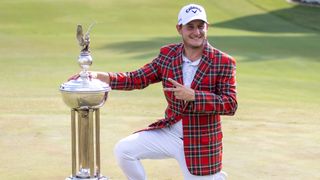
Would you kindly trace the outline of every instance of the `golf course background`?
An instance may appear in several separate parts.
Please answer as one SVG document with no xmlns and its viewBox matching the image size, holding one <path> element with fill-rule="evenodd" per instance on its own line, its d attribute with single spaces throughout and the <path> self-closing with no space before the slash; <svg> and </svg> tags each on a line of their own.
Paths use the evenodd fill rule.
<svg viewBox="0 0 320 180">
<path fill-rule="evenodd" d="M 77 24 L 82 24 L 85 29 L 93 22 L 97 22 L 91 33 L 91 50 L 94 62 L 90 70 L 115 72 L 135 70 L 153 59 L 158 54 L 160 46 L 181 41 L 175 27 L 180 7 L 192 1 L 108 0 L 67 0 L 0 0 L 0 87 L 2 91 L 0 97 L 0 179 L 13 180 L 43 179 L 52 180 L 64 179 L 71 174 L 70 109 L 63 103 L 58 87 L 70 76 L 81 70 L 76 61 L 80 50 L 75 37 Z M 208 34 L 211 44 L 236 58 L 237 62 L 238 111 L 235 116 L 222 118 L 224 137 L 224 169 L 229 175 L 229 180 L 248 179 L 270 180 L 277 179 L 285 180 L 304 179 L 309 180 L 320 179 L 320 72 L 320 8 L 299 6 L 288 3 L 284 0 L 231 0 L 225 1 L 213 0 L 193 1 L 202 5 L 206 8 L 210 26 Z M 155 84 L 141 90 L 127 92 L 119 91 L 110 92 L 108 100 L 101 110 L 101 150 L 102 174 L 116 180 L 124 180 L 125 178 L 116 164 L 113 154 L 113 147 L 118 140 L 144 127 L 162 117 L 166 105 L 160 84 Z M 142 160 L 149 180 L 176 180 L 183 179 L 177 162 L 170 160 Z"/>
</svg>

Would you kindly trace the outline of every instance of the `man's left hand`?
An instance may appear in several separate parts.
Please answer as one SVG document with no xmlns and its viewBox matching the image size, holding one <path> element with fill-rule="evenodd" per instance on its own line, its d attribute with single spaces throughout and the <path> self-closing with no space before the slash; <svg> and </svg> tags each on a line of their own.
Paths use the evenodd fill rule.
<svg viewBox="0 0 320 180">
<path fill-rule="evenodd" d="M 164 91 L 169 91 L 173 92 L 177 100 L 178 99 L 188 101 L 194 101 L 195 99 L 195 91 L 192 89 L 185 86 L 170 78 L 167 80 L 169 81 L 176 87 L 172 88 L 163 88 Z"/>
</svg>

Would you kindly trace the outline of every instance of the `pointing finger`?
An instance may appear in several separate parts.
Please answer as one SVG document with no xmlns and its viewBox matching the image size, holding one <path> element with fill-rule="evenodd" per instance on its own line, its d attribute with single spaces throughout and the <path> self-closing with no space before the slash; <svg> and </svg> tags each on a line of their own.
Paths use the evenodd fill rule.
<svg viewBox="0 0 320 180">
<path fill-rule="evenodd" d="M 74 75 L 68 78 L 68 81 L 73 80 L 75 80 L 79 78 L 80 76 L 81 75 L 77 74 L 75 75 Z"/>
<path fill-rule="evenodd" d="M 170 78 L 168 78 L 168 82 L 169 80 L 174 86 L 179 87 L 183 86 L 183 85 L 174 80 Z"/>
<path fill-rule="evenodd" d="M 164 92 L 165 91 L 175 92 L 176 90 L 176 88 L 163 88 Z"/>
</svg>

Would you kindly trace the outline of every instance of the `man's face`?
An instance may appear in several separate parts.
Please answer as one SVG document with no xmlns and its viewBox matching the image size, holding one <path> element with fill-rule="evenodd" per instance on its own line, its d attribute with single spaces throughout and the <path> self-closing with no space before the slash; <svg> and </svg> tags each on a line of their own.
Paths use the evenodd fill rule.
<svg viewBox="0 0 320 180">
<path fill-rule="evenodd" d="M 208 24 L 201 20 L 194 20 L 184 25 L 177 25 L 177 29 L 179 33 L 181 35 L 185 46 L 192 48 L 200 48 L 203 46 L 204 42 L 207 38 L 207 36 Z"/>
</svg>

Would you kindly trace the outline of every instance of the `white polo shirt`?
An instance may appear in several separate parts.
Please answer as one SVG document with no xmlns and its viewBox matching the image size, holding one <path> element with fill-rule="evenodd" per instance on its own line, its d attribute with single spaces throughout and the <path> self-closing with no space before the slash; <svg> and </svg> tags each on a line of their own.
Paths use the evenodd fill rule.
<svg viewBox="0 0 320 180">
<path fill-rule="evenodd" d="M 183 61 L 182 69 L 183 75 L 183 82 L 184 86 L 189 87 L 189 89 L 194 78 L 196 72 L 198 68 L 201 58 L 197 59 L 199 60 L 193 61 L 193 62 L 186 57 L 187 56 L 182 55 Z M 173 134 L 173 135 L 178 137 L 181 138 L 183 137 L 182 122 L 181 120 L 171 126 L 170 128 L 165 128 L 165 131 L 167 131 L 167 133 Z"/>
<path fill-rule="evenodd" d="M 197 59 L 199 60 L 193 61 L 193 62 L 186 57 L 187 56 L 182 55 L 183 61 L 182 71 L 183 73 L 183 78 L 184 86 L 189 87 L 190 87 L 193 80 L 196 72 L 198 68 L 198 66 L 200 62 L 201 58 Z"/>
</svg>

